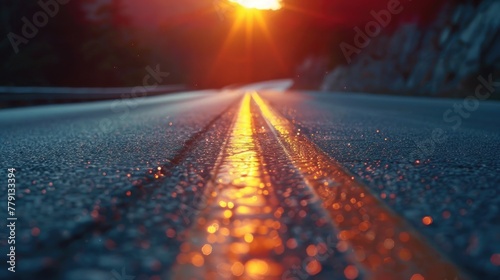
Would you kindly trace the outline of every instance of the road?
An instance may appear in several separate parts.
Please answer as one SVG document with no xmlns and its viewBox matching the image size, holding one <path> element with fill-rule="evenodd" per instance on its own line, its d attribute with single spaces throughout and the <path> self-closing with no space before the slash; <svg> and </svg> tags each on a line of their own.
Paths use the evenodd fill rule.
<svg viewBox="0 0 500 280">
<path fill-rule="evenodd" d="M 0 201 L 7 208 L 7 168 L 16 168 L 16 273 L 9 272 L 4 260 L 0 279 L 108 279 L 495 279 L 500 275 L 500 103 L 485 101 L 463 114 L 453 112 L 455 104 L 462 104 L 462 100 L 432 99 L 348 93 L 295 92 L 286 90 L 288 83 L 280 81 L 223 90 L 211 90 L 125 100 L 0 110 L 1 167 L 4 180 Z M 9 254 L 8 231 L 1 230 L 1 256 Z M 7 220 L 7 212 L 2 210 L 0 219 Z"/>
</svg>

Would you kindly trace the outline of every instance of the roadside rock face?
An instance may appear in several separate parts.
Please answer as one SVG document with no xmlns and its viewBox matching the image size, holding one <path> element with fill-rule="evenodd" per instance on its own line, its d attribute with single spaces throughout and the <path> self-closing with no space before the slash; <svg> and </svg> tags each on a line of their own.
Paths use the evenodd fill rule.
<svg viewBox="0 0 500 280">
<path fill-rule="evenodd" d="M 485 0 L 481 1 L 467 0 L 465 1 L 450 1 L 446 3 L 431 24 L 425 27 L 421 27 L 416 19 L 413 23 L 406 23 L 397 28 L 392 34 L 380 35 L 372 39 L 370 44 L 357 55 L 350 64 L 337 67 L 330 74 L 325 77 L 321 88 L 325 91 L 361 91 L 405 94 L 410 95 L 435 96 L 447 96 L 454 97 L 470 95 L 479 83 L 477 79 L 481 74 L 485 79 L 492 74 L 495 81 L 500 80 L 500 0 Z"/>
<path fill-rule="evenodd" d="M 329 70 L 328 63 L 329 62 L 328 57 L 324 56 L 309 56 L 297 67 L 296 71 L 296 75 L 294 78 L 294 83 L 293 88 L 302 89 L 316 89 L 322 84 L 325 77 Z"/>
</svg>

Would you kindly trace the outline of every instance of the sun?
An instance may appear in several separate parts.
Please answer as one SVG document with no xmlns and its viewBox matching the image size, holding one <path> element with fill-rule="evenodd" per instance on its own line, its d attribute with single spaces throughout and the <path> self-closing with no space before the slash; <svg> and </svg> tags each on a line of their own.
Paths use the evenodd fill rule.
<svg viewBox="0 0 500 280">
<path fill-rule="evenodd" d="M 218 76 L 220 71 L 216 71 L 224 59 L 233 55 L 231 49 L 240 48 L 243 54 L 243 63 L 258 54 L 252 49 L 258 39 L 260 44 L 266 44 L 268 47 L 266 51 L 270 53 L 272 58 L 283 71 L 289 68 L 282 57 L 283 53 L 278 48 L 274 41 L 275 37 L 272 33 L 268 20 L 273 18 L 274 11 L 288 8 L 288 4 L 284 5 L 284 0 L 214 0 L 217 1 L 223 1 L 230 6 L 231 14 L 231 21 L 232 25 L 228 31 L 227 36 L 214 59 L 212 68 L 208 74 L 212 78 Z"/>
<path fill-rule="evenodd" d="M 278 10 L 282 8 L 283 7 L 282 0 L 231 0 L 229 1 L 238 4 L 243 7 L 248 9 L 269 10 Z"/>
</svg>

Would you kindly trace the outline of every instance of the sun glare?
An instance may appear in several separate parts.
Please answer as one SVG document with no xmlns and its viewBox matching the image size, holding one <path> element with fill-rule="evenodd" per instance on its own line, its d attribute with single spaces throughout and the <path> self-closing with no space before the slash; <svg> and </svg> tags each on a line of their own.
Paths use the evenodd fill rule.
<svg viewBox="0 0 500 280">
<path fill-rule="evenodd" d="M 240 5 L 245 8 L 251 9 L 268 10 L 278 10 L 282 8 L 282 0 L 231 0 L 229 1 Z"/>
</svg>

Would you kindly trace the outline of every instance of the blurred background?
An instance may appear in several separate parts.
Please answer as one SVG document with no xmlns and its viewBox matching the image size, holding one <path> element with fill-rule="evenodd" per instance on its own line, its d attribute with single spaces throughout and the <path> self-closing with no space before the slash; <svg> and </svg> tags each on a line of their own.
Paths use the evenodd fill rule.
<svg viewBox="0 0 500 280">
<path fill-rule="evenodd" d="M 294 78 L 294 88 L 330 91 L 349 91 L 411 95 L 456 97 L 469 95 L 478 84 L 477 77 L 491 75 L 498 81 L 500 73 L 500 0 L 445 0 L 441 1 L 379 0 L 285 0 L 281 10 L 242 13 L 236 4 L 223 0 L 39 0 L 2 0 L 0 31 L 3 35 L 0 46 L 1 59 L 0 86 L 120 87 L 142 85 L 146 67 L 159 65 L 160 69 L 170 74 L 161 84 L 183 84 L 190 88 L 211 88 L 281 78 Z M 389 6 L 396 12 L 384 17 Z M 370 25 L 374 20 L 379 26 Z"/>
</svg>

